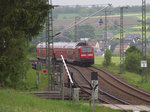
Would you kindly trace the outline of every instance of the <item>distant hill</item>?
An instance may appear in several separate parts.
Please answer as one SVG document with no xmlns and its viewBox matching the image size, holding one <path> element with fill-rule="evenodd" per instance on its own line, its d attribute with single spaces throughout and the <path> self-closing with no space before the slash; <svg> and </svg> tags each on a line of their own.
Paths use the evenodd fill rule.
<svg viewBox="0 0 150 112">
<path fill-rule="evenodd" d="M 86 24 L 90 24 L 91 25 L 96 29 L 104 29 L 105 26 L 104 21 L 105 23 L 105 18 L 103 17 L 96 16 L 94 17 L 93 17 L 85 21 L 81 24 L 80 25 Z M 75 23 L 75 19 L 58 19 L 54 21 L 54 28 L 57 32 L 58 31 L 62 28 L 66 28 L 66 27 L 70 26 L 70 25 Z M 107 21 L 108 21 L 107 25 L 108 23 L 108 27 L 113 27 L 115 23 L 116 20 L 119 26 L 120 22 L 120 18 L 119 15 L 114 15 L 112 16 L 108 16 Z M 129 17 L 125 16 L 124 19 L 124 26 L 133 25 L 138 24 L 138 18 Z M 100 17 L 103 21 L 103 23 L 104 24 L 100 25 L 99 24 Z M 79 21 L 85 18 L 83 16 Z"/>
</svg>

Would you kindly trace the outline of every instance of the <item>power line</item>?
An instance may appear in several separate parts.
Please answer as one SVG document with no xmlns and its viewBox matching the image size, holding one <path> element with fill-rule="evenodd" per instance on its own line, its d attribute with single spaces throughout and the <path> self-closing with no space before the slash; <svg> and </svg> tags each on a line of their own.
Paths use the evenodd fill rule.
<svg viewBox="0 0 150 112">
<path fill-rule="evenodd" d="M 54 37 L 63 33 L 68 30 L 69 30 L 76 25 L 78 25 L 85 21 L 91 17 L 102 11 L 108 7 L 112 5 L 110 4 L 107 5 L 109 6 L 106 6 L 103 8 L 99 10 L 85 18 L 81 20 L 75 24 L 74 22 L 69 26 L 67 27 L 63 30 L 55 34 Z"/>
</svg>

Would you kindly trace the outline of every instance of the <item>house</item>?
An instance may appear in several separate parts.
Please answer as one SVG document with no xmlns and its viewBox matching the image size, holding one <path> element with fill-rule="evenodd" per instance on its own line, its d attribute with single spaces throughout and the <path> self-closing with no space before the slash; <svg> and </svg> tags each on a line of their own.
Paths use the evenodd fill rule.
<svg viewBox="0 0 150 112">
<path fill-rule="evenodd" d="M 149 40 L 146 44 L 146 52 L 149 53 L 150 53 L 150 42 Z M 141 50 L 142 53 L 142 44 L 135 46 L 140 50 Z"/>
<path fill-rule="evenodd" d="M 114 35 L 111 33 L 107 32 L 107 38 L 109 39 L 114 38 Z M 106 38 L 106 34 L 102 34 L 101 36 L 100 34 L 100 38 Z"/>
<path fill-rule="evenodd" d="M 150 43 L 150 35 L 148 38 L 148 43 Z"/>
<path fill-rule="evenodd" d="M 114 53 L 120 53 L 120 44 L 117 44 L 113 52 Z M 126 52 L 126 50 L 130 47 L 129 44 L 125 43 L 124 44 L 124 52 Z"/>
<path fill-rule="evenodd" d="M 94 49 L 95 55 L 99 55 L 100 49 L 99 43 L 95 41 L 90 41 L 86 42 L 89 43 L 87 44 L 91 46 L 95 48 Z"/>
<path fill-rule="evenodd" d="M 125 43 L 129 43 L 133 42 L 134 43 L 139 41 L 141 37 L 141 35 L 139 34 L 126 34 L 124 40 Z"/>
<path fill-rule="evenodd" d="M 80 38 L 80 41 L 87 41 L 91 38 Z"/>
</svg>

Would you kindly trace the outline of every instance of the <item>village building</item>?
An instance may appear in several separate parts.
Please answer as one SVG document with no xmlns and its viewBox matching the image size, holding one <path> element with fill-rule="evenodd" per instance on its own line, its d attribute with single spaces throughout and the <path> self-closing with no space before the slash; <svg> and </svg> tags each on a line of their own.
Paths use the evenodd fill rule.
<svg viewBox="0 0 150 112">
<path fill-rule="evenodd" d="M 118 54 L 119 52 L 120 54 L 120 44 L 121 43 L 117 44 L 113 52 L 114 53 Z M 126 52 L 126 50 L 130 47 L 129 44 L 125 43 L 124 44 L 124 52 Z"/>
<path fill-rule="evenodd" d="M 94 41 L 90 41 L 86 42 L 89 43 L 87 44 L 93 47 L 94 47 L 94 51 L 95 55 L 100 55 L 100 46 L 98 42 Z"/>
</svg>

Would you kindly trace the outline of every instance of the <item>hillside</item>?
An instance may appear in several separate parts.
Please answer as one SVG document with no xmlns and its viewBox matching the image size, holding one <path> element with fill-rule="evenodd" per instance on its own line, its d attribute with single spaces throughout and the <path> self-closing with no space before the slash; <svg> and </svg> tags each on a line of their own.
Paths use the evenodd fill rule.
<svg viewBox="0 0 150 112">
<path fill-rule="evenodd" d="M 80 25 L 86 24 L 90 24 L 91 25 L 96 29 L 104 29 L 105 25 L 106 24 L 100 25 L 99 24 L 100 17 L 103 21 L 104 23 L 105 21 L 105 17 L 102 17 L 96 16 L 94 17 L 93 17 L 89 19 L 86 21 L 85 21 L 81 24 Z M 75 23 L 75 19 L 58 19 L 54 21 L 54 28 L 55 30 L 59 30 L 61 27 L 65 28 L 69 26 L 70 26 L 70 25 Z M 124 26 L 134 25 L 138 24 L 137 20 L 139 19 L 137 18 L 133 17 L 132 18 L 130 14 L 129 16 L 125 16 L 124 19 Z M 108 16 L 107 21 L 108 21 L 107 25 L 108 23 L 108 27 L 112 27 L 114 26 L 114 22 L 117 21 L 118 25 L 120 23 L 120 19 L 119 15 L 114 15 L 112 16 Z M 82 20 L 85 18 L 80 18 L 80 20 Z"/>
</svg>

